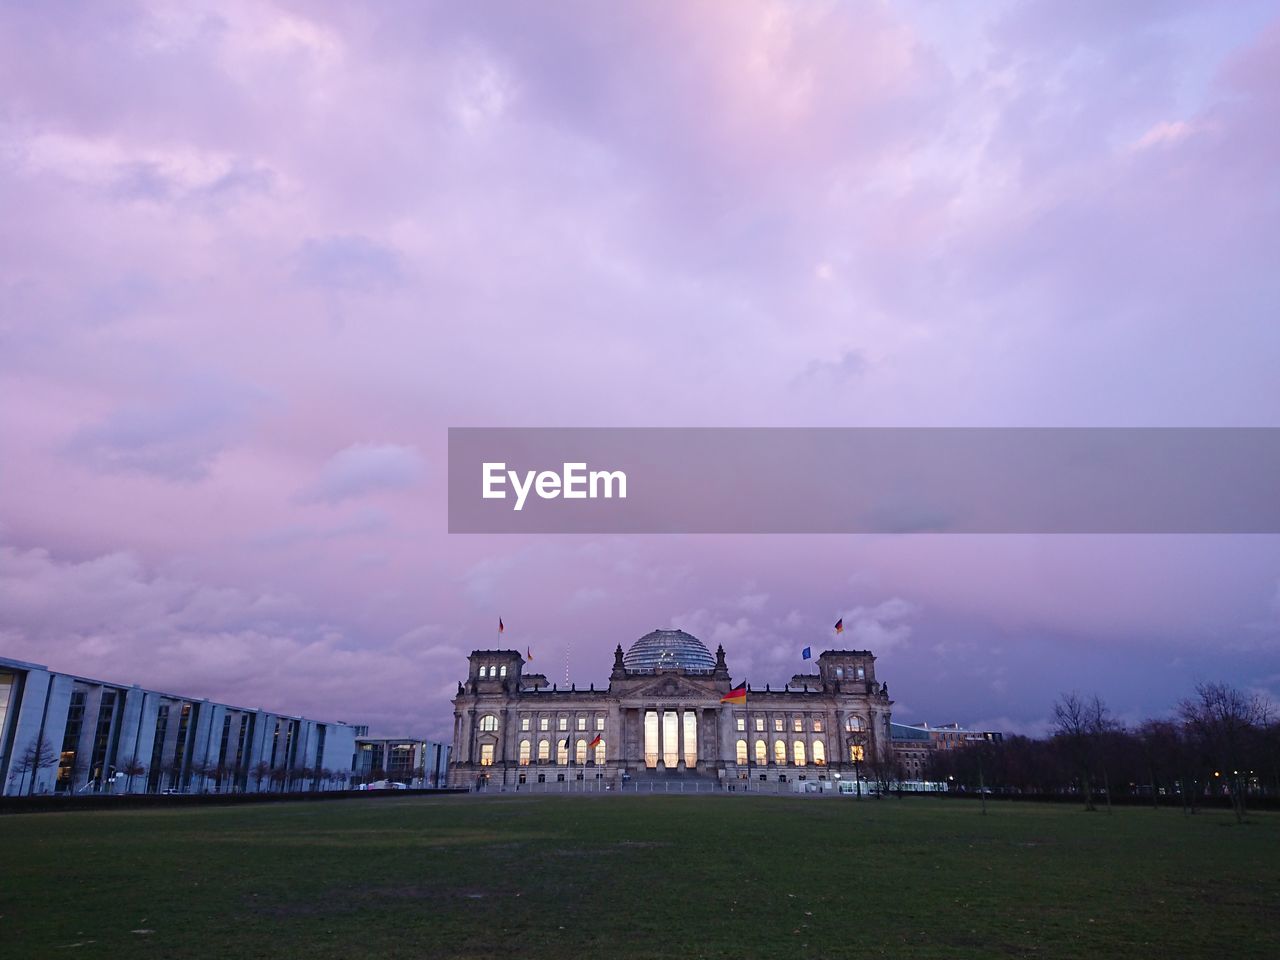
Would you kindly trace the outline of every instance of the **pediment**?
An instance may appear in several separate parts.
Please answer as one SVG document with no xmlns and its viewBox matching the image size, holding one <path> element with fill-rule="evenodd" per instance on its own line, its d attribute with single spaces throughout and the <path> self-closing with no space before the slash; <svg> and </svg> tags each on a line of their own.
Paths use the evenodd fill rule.
<svg viewBox="0 0 1280 960">
<path fill-rule="evenodd" d="M 616 686 L 623 687 L 615 692 L 624 699 L 659 700 L 706 700 L 711 699 L 718 702 L 720 694 L 713 680 L 698 680 L 678 674 L 659 675 L 640 680 L 630 680 Z"/>
</svg>

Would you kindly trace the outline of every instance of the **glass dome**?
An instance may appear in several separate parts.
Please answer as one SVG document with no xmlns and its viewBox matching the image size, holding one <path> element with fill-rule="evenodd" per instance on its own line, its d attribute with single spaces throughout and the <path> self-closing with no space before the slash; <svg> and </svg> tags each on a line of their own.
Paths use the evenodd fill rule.
<svg viewBox="0 0 1280 960">
<path fill-rule="evenodd" d="M 699 639 L 679 629 L 662 630 L 658 629 L 645 635 L 634 642 L 623 656 L 624 668 L 629 672 L 650 673 L 659 671 L 681 669 L 690 673 L 714 671 L 716 663 L 715 658 Z"/>
</svg>

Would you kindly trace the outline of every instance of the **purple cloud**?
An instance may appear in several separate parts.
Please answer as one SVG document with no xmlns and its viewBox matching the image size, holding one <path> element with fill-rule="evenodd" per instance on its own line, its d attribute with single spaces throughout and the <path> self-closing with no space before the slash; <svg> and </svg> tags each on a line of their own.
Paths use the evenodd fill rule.
<svg viewBox="0 0 1280 960">
<path fill-rule="evenodd" d="M 1273 4 L 1030 4 L 982 13 L 929 3 L 881 8 L 760 2 L 664 8 L 577 3 L 550 10 L 284 3 L 49 8 L 9 4 L 0 14 L 0 391 L 0 528 L 6 597 L 0 651 L 72 670 L 382 725 L 390 732 L 448 732 L 446 701 L 469 647 L 491 645 L 494 613 L 504 616 L 510 640 L 585 681 L 605 679 L 614 645 L 674 623 L 726 647 L 735 677 L 782 682 L 842 612 L 857 641 L 874 647 L 907 719 L 996 719 L 1034 729 L 1060 688 L 1096 686 L 1124 712 L 1160 711 L 1205 675 L 1278 692 L 1275 538 L 449 538 L 444 526 L 445 429 L 463 425 L 1275 425 L 1280 396 L 1277 299 L 1280 31 Z"/>
<path fill-rule="evenodd" d="M 425 464 L 420 454 L 412 448 L 390 444 L 355 444 L 336 453 L 325 462 L 314 485 L 299 496 L 302 502 L 336 503 L 378 491 L 407 489 L 419 483 L 424 474 Z"/>
</svg>

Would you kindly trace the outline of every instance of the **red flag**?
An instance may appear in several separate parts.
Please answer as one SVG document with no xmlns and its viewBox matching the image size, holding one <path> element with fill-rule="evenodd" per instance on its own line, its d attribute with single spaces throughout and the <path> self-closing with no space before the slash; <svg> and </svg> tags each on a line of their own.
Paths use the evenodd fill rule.
<svg viewBox="0 0 1280 960">
<path fill-rule="evenodd" d="M 592 739 L 588 745 L 588 749 L 593 749 L 601 743 L 602 739 L 602 735 L 598 733 L 593 739 Z"/>
<path fill-rule="evenodd" d="M 745 683 L 736 687 L 721 698 L 720 703 L 745 704 L 747 696 L 746 687 Z"/>
</svg>

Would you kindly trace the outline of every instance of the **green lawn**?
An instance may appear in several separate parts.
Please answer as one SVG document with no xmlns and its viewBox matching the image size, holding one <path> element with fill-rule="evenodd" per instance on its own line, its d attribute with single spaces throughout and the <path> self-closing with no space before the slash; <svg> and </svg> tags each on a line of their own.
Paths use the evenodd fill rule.
<svg viewBox="0 0 1280 960">
<path fill-rule="evenodd" d="M 21 957 L 605 957 L 1172 957 L 1280 957 L 1280 815 L 1259 814 L 1240 826 L 1225 812 L 1131 809 L 1086 814 L 1074 806 L 994 804 L 985 818 L 974 804 L 930 799 L 691 797 L 474 798 L 453 796 L 131 812 L 62 813 L 0 817 L 0 957 Z"/>
</svg>

